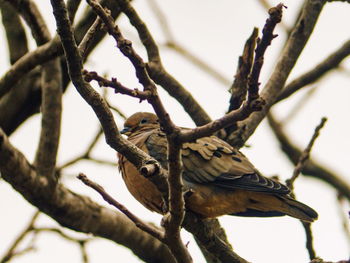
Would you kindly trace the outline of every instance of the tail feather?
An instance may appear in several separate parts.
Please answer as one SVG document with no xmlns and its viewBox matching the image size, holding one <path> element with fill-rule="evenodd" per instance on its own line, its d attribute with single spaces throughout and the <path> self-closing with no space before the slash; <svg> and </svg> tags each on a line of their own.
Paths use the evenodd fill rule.
<svg viewBox="0 0 350 263">
<path fill-rule="evenodd" d="M 312 222 L 317 219 L 318 215 L 317 212 L 310 207 L 294 199 L 288 195 L 279 195 L 251 192 L 249 196 L 249 202 L 247 205 L 245 210 L 232 213 L 232 215 L 245 216 L 261 217 L 280 216 L 287 215 L 301 220 L 307 222 Z"/>
<path fill-rule="evenodd" d="M 285 205 L 284 208 L 286 209 L 281 209 L 281 212 L 283 212 L 288 215 L 302 220 L 303 221 L 308 222 L 312 222 L 318 218 L 318 215 L 316 211 L 310 207 L 288 196 L 279 196 L 277 197 L 283 200 Z"/>
</svg>

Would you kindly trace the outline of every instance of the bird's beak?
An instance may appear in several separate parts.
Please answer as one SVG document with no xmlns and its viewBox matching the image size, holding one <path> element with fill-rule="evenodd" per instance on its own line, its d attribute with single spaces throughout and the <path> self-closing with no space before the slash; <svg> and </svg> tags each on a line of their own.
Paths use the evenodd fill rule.
<svg viewBox="0 0 350 263">
<path fill-rule="evenodd" d="M 131 129 L 129 128 L 131 127 L 123 127 L 125 128 L 121 130 L 120 133 L 123 134 L 127 134 L 125 135 L 129 134 L 127 133 L 130 132 Z"/>
</svg>

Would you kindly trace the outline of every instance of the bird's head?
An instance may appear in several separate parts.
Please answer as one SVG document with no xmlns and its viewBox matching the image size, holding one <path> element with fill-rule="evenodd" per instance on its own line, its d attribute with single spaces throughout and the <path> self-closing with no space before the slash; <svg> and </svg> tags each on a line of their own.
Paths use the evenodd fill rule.
<svg viewBox="0 0 350 263">
<path fill-rule="evenodd" d="M 155 114 L 147 112 L 137 112 L 132 115 L 128 118 L 126 120 L 124 124 L 124 128 L 120 132 L 128 136 L 134 132 L 145 128 L 155 128 L 159 126 L 159 123 L 158 118 Z"/>
</svg>

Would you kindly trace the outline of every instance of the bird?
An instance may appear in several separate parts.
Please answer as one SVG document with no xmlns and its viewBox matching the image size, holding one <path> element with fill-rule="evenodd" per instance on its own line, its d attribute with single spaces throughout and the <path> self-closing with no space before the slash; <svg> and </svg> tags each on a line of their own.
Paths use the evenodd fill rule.
<svg viewBox="0 0 350 263">
<path fill-rule="evenodd" d="M 319 216 L 315 210 L 293 198 L 289 188 L 276 180 L 263 176 L 243 154 L 223 140 L 215 136 L 208 136 L 191 141 L 182 144 L 181 153 L 183 169 L 182 175 L 183 187 L 185 193 L 185 208 L 193 212 L 202 218 L 214 218 L 224 215 L 230 215 L 250 217 L 274 217 L 287 215 L 301 220 L 305 222 L 313 222 Z M 165 170 L 168 164 L 167 155 L 167 142 L 166 135 L 160 126 L 158 118 L 155 114 L 148 112 L 137 112 L 127 118 L 121 131 L 127 138 L 132 143 L 158 161 Z M 144 206 L 150 210 L 161 214 L 165 213 L 165 205 L 161 194 L 152 182 L 139 173 L 136 167 L 122 155 L 118 154 L 118 165 L 127 188 L 132 195 Z"/>
</svg>

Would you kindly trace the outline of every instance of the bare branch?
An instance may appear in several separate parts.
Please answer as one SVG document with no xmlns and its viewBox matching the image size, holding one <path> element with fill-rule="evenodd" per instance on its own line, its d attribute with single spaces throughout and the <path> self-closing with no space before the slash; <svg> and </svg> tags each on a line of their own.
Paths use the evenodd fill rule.
<svg viewBox="0 0 350 263">
<path fill-rule="evenodd" d="M 42 79 L 41 88 L 42 86 L 42 105 L 41 103 L 42 118 L 41 131 L 39 143 L 34 163 L 36 167 L 38 174 L 49 177 L 53 183 L 55 180 L 54 173 L 56 164 L 56 160 L 59 142 L 61 124 L 62 96 L 61 69 L 58 59 L 54 59 L 43 66 Z"/>
<path fill-rule="evenodd" d="M 326 121 L 328 120 L 324 116 L 321 120 L 320 124 L 316 127 L 313 135 L 309 143 L 300 156 L 297 164 L 293 172 L 293 174 L 291 178 L 286 181 L 288 187 L 293 191 L 294 187 L 294 182 L 299 175 L 300 173 L 303 169 L 306 163 L 310 156 L 310 153 L 315 141 L 319 135 L 320 131 L 323 127 L 324 126 Z"/>
<path fill-rule="evenodd" d="M 151 225 L 144 222 L 139 218 L 133 214 L 123 205 L 117 201 L 106 192 L 105 191 L 102 186 L 101 186 L 94 182 L 88 179 L 86 175 L 80 173 L 78 177 L 77 178 L 81 180 L 84 184 L 92 188 L 96 191 L 102 196 L 104 200 L 115 207 L 128 217 L 137 227 L 163 242 L 164 238 L 164 233 Z"/>
<path fill-rule="evenodd" d="M 250 74 L 248 80 L 248 101 L 253 101 L 259 97 L 259 85 L 260 85 L 259 81 L 260 73 L 264 60 L 264 55 L 267 48 L 271 43 L 271 41 L 278 35 L 274 35 L 273 32 L 277 24 L 281 21 L 282 17 L 282 11 L 285 6 L 281 3 L 274 7 L 269 9 L 269 17 L 266 21 L 265 25 L 263 29 L 263 35 L 260 41 L 258 41 L 257 46 L 255 50 L 255 56 L 253 66 Z"/>
<path fill-rule="evenodd" d="M 288 40 L 286 45 L 270 78 L 261 93 L 261 97 L 267 102 L 262 111 L 260 111 L 252 115 L 248 118 L 240 123 L 238 128 L 235 132 L 231 134 L 228 140 L 230 144 L 241 147 L 244 143 L 251 135 L 266 115 L 270 108 L 275 102 L 297 60 L 306 44 L 314 28 L 318 18 L 326 1 L 324 0 L 308 0 L 304 6 L 302 13 Z"/>
<path fill-rule="evenodd" d="M 186 89 L 172 76 L 166 71 L 162 65 L 158 47 L 146 25 L 139 16 L 128 0 L 117 0 L 122 10 L 129 19 L 131 24 L 135 27 L 139 35 L 140 39 L 145 47 L 148 55 L 149 62 L 147 65 L 147 69 L 150 76 L 156 83 L 160 85 L 183 106 L 185 110 L 191 117 L 197 125 L 202 125 L 210 121 L 210 117 Z"/>
<path fill-rule="evenodd" d="M 102 21 L 98 18 L 97 17 L 95 21 L 84 36 L 82 40 L 79 45 L 79 51 L 81 55 L 82 58 L 85 59 L 87 54 L 87 51 L 90 45 L 97 30 L 101 27 L 102 23 L 101 23 Z"/>
<path fill-rule="evenodd" d="M 240 108 L 243 102 L 246 98 L 246 96 L 248 89 L 248 78 L 250 74 L 252 68 L 254 56 L 254 52 L 258 35 L 258 28 L 254 28 L 252 34 L 247 40 L 245 44 L 242 56 L 239 57 L 239 60 L 236 74 L 233 82 L 230 89 L 231 96 L 230 101 L 228 112 Z"/>
<path fill-rule="evenodd" d="M 340 176 L 329 170 L 320 164 L 310 158 L 306 163 L 302 170 L 303 175 L 312 177 L 317 178 L 327 183 L 343 195 L 350 201 L 350 187 L 349 183 Z M 282 128 L 279 124 L 270 113 L 268 117 L 269 124 L 274 134 L 278 140 L 280 144 L 282 150 L 294 165 L 297 165 L 299 159 L 302 153 L 302 151 L 294 145 L 292 144 L 290 140 L 284 132 Z"/>
<path fill-rule="evenodd" d="M 205 125 L 192 129 L 186 130 L 182 130 L 179 136 L 179 140 L 183 142 L 188 141 L 194 140 L 201 137 L 208 136 L 221 129 L 238 121 L 244 120 L 254 112 L 260 110 L 265 103 L 260 97 L 249 103 L 246 101 L 241 108 L 230 112 L 221 118 L 213 121 Z"/>
<path fill-rule="evenodd" d="M 301 222 L 304 228 L 306 236 L 306 247 L 309 254 L 309 255 L 310 260 L 314 260 L 312 259 L 316 258 L 316 254 L 313 243 L 313 234 L 311 228 L 311 223 L 303 222 Z"/>
<path fill-rule="evenodd" d="M 11 145 L 3 131 L 0 128 L 0 171 L 3 179 L 12 185 L 16 190 L 22 194 L 25 199 L 58 222 L 60 224 L 73 230 L 85 233 L 90 233 L 96 236 L 103 237 L 128 247 L 138 256 L 142 259 L 154 258 L 160 262 L 175 262 L 168 248 L 156 239 L 137 228 L 133 223 L 123 215 L 102 206 L 94 202 L 89 198 L 75 193 L 66 188 L 61 184 L 57 184 L 54 192 L 50 187 L 46 177 L 39 177 L 35 171 L 22 154 Z M 95 224 L 97 219 L 100 224 Z"/>
<path fill-rule="evenodd" d="M 91 72 L 89 72 L 85 70 L 83 72 L 84 76 L 84 80 L 88 82 L 94 80 L 98 82 L 99 86 L 104 87 L 108 87 L 113 88 L 115 93 L 118 93 L 128 95 L 132 97 L 138 98 L 141 100 L 140 101 L 148 99 L 152 94 L 149 90 L 143 91 L 141 91 L 137 89 L 129 89 L 119 82 L 118 82 L 116 78 L 112 78 L 112 80 L 109 80 L 101 76 L 99 76 L 97 72 L 89 71 Z"/>
<path fill-rule="evenodd" d="M 96 145 L 99 139 L 103 133 L 103 131 L 100 127 L 99 129 L 84 153 L 67 162 L 56 169 L 58 171 L 60 171 L 69 166 L 70 166 L 83 159 L 87 159 L 90 160 L 90 156 L 91 152 Z M 114 164 L 115 166 L 115 163 Z"/>
<path fill-rule="evenodd" d="M 291 120 L 304 108 L 315 93 L 317 89 L 317 87 L 312 87 L 314 88 L 309 89 L 295 105 L 294 104 L 291 110 L 290 109 L 287 115 L 285 116 L 281 122 L 282 123 L 287 123 Z"/>
</svg>

